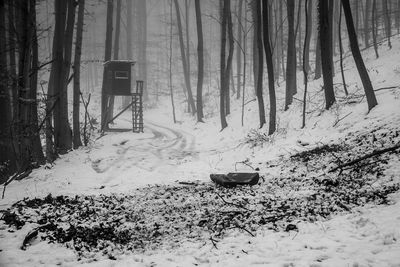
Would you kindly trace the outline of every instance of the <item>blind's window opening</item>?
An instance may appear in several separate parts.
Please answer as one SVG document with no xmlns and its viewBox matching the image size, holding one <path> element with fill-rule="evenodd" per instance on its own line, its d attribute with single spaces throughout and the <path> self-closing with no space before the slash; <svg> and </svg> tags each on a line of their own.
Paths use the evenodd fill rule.
<svg viewBox="0 0 400 267">
<path fill-rule="evenodd" d="M 128 72 L 129 71 L 115 71 L 115 79 L 129 79 Z"/>
</svg>

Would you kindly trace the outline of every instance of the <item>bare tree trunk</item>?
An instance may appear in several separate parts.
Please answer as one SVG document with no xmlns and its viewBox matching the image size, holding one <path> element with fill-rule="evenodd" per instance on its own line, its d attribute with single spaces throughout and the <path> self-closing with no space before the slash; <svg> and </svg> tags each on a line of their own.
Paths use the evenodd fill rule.
<svg viewBox="0 0 400 267">
<path fill-rule="evenodd" d="M 305 34 L 303 51 L 304 57 L 303 55 L 304 60 L 303 60 L 304 90 L 303 101 L 302 122 L 302 128 L 305 128 L 306 106 L 307 95 L 308 85 L 308 63 L 305 59 L 305 56 L 307 52 L 308 49 L 309 51 L 309 43 L 311 32 L 311 30 L 309 24 L 311 21 L 309 11 L 310 13 L 310 6 L 312 9 L 312 4 L 308 4 L 312 1 L 310 0 L 305 0 L 305 15 L 306 27 L 305 25 L 306 30 Z"/>
<path fill-rule="evenodd" d="M 237 32 L 238 38 L 237 42 L 239 43 L 238 49 L 236 51 L 237 75 L 236 79 L 237 79 L 236 85 L 237 89 L 236 94 L 236 99 L 240 99 L 241 92 L 240 94 L 242 71 L 242 69 L 241 71 L 242 65 L 242 58 L 241 56 L 242 52 L 240 49 L 240 45 L 241 47 L 243 42 L 242 39 L 243 30 L 242 23 L 243 4 L 243 0 L 239 0 L 238 3 L 238 13 L 237 17 L 238 23 Z"/>
<path fill-rule="evenodd" d="M 132 35 L 133 28 L 132 19 L 133 14 L 132 11 L 133 11 L 132 0 L 126 0 L 127 7 L 126 12 L 126 19 L 127 23 L 126 28 L 126 42 L 127 40 L 126 47 L 127 59 L 129 60 L 133 60 L 133 58 Z M 131 97 L 129 96 L 124 96 L 123 99 L 122 108 L 124 108 L 129 105 L 131 101 Z"/>
<path fill-rule="evenodd" d="M 74 67 L 73 90 L 73 142 L 74 150 L 82 145 L 80 134 L 80 97 L 81 93 L 80 88 L 80 67 L 81 61 L 82 41 L 84 18 L 85 0 L 79 0 L 78 17 L 76 35 L 76 39 L 74 61 Z"/>
<path fill-rule="evenodd" d="M 315 72 L 314 79 L 316 80 L 321 78 L 322 76 L 322 70 L 321 53 L 320 36 L 319 30 L 317 30 L 317 35 L 315 49 Z"/>
<path fill-rule="evenodd" d="M 365 92 L 366 98 L 367 98 L 368 106 L 369 111 L 378 104 L 375 95 L 370 79 L 362 58 L 359 48 L 357 40 L 356 32 L 354 26 L 351 9 L 350 7 L 349 0 L 342 0 L 343 8 L 345 16 L 348 33 L 352 52 L 359 74 L 362 81 Z"/>
<path fill-rule="evenodd" d="M 172 108 L 173 122 L 176 123 L 176 116 L 175 111 L 174 96 L 172 82 L 172 58 L 173 50 L 172 46 L 173 40 L 173 28 L 172 9 L 172 0 L 170 3 L 170 27 L 169 46 L 169 84 L 170 92 L 171 104 Z"/>
<path fill-rule="evenodd" d="M 6 25 L 5 13 L 5 1 L 1 0 L 0 3 L 0 26 L 0 49 L 0 115 L 0 166 L 3 168 L 0 172 L 0 176 L 6 176 L 11 173 L 15 171 L 14 167 L 15 159 L 12 148 L 12 135 L 10 134 L 10 130 L 12 125 L 11 104 L 11 98 L 7 90 L 7 84 L 9 79 L 7 76 L 7 60 L 6 56 L 7 52 L 6 43 L 6 28 L 2 25 Z M 9 1 L 8 9 L 12 8 Z M 0 177 L 0 183 L 2 180 Z"/>
<path fill-rule="evenodd" d="M 340 66 L 342 79 L 344 90 L 347 97 L 348 94 L 347 86 L 344 73 L 343 60 L 343 48 L 341 31 L 342 17 L 342 5 L 340 1 L 339 25 L 338 30 L 339 41 L 340 55 Z"/>
<path fill-rule="evenodd" d="M 377 31 L 378 25 L 376 15 L 376 0 L 372 0 L 372 29 L 373 41 L 374 49 L 376 57 L 376 58 L 380 58 L 379 57 L 377 42 Z"/>
<path fill-rule="evenodd" d="M 286 79 L 286 89 L 285 106 L 285 110 L 288 110 L 290 105 L 292 104 L 294 92 L 296 92 L 297 81 L 296 80 L 296 41 L 294 25 L 294 18 L 295 4 L 294 0 L 287 0 L 287 6 L 288 28 L 288 43 L 287 56 Z"/>
<path fill-rule="evenodd" d="M 203 33 L 202 24 L 201 11 L 200 0 L 195 0 L 196 23 L 197 28 L 198 46 L 197 50 L 198 56 L 198 68 L 197 91 L 197 118 L 198 122 L 203 122 L 203 116 L 204 118 L 203 109 L 202 92 L 204 76 L 204 64 Z"/>
<path fill-rule="evenodd" d="M 62 55 L 57 56 L 57 60 L 60 60 L 59 64 L 56 69 L 56 75 L 54 78 L 56 96 L 58 96 L 58 101 L 56 100 L 54 116 L 54 135 L 56 151 L 60 154 L 66 154 L 72 147 L 72 133 L 68 119 L 68 82 L 71 64 L 72 45 L 75 13 L 74 0 L 67 0 L 67 20 L 65 20 L 65 9 L 61 11 L 62 3 L 59 11 L 56 10 L 56 17 L 58 13 L 60 17 L 60 32 L 54 34 L 54 38 L 58 37 L 61 39 L 56 51 Z M 56 7 L 59 0 L 56 0 Z M 63 37 L 59 36 L 63 34 Z M 57 32 L 57 25 L 56 30 Z"/>
<path fill-rule="evenodd" d="M 189 78 L 190 88 L 191 86 L 191 75 L 190 56 L 190 43 L 189 24 L 189 5 L 188 0 L 185 0 L 185 21 L 186 39 L 186 53 L 187 67 L 187 71 Z M 191 106 L 189 102 L 188 105 L 188 112 L 191 113 Z"/>
<path fill-rule="evenodd" d="M 391 19 L 388 4 L 388 0 L 383 0 L 383 7 L 385 15 L 385 27 L 386 37 L 388 41 L 389 50 L 390 49 L 392 49 L 391 38 Z"/>
<path fill-rule="evenodd" d="M 106 35 L 105 46 L 105 51 L 104 62 L 111 60 L 112 50 L 112 42 L 113 20 L 113 0 L 108 0 L 107 3 Z M 101 130 L 103 130 L 108 128 L 107 118 L 107 112 L 106 110 L 108 98 L 106 94 L 107 94 L 106 81 L 106 73 L 104 69 L 103 72 L 102 92 L 101 123 Z"/>
<path fill-rule="evenodd" d="M 220 67 L 220 109 L 221 131 L 228 126 L 226 119 L 226 107 L 225 103 L 226 99 L 226 81 L 229 77 L 226 77 L 226 43 L 227 21 L 227 5 L 226 0 L 220 0 L 221 20 L 221 44 Z"/>
<path fill-rule="evenodd" d="M 36 16 L 36 0 L 30 0 L 30 8 L 29 8 L 32 20 L 28 21 L 30 30 L 30 35 L 32 50 L 32 63 L 31 68 L 29 72 L 30 80 L 30 99 L 33 100 L 31 104 L 30 111 L 30 123 L 31 121 L 30 129 L 31 137 L 30 135 L 31 143 L 31 160 L 36 166 L 41 165 L 45 163 L 45 158 L 43 153 L 38 124 L 38 113 L 37 86 L 38 80 L 39 60 L 38 41 L 37 37 Z"/>
<path fill-rule="evenodd" d="M 327 110 L 332 106 L 335 101 L 335 97 L 333 85 L 332 65 L 332 36 L 330 31 L 329 14 L 329 3 L 325 0 L 319 0 L 318 10 L 319 16 L 319 31 L 321 51 L 321 59 L 323 76 L 324 84 L 324 89 L 326 105 Z"/>
<path fill-rule="evenodd" d="M 369 15 L 371 7 L 371 0 L 366 0 L 365 8 L 364 19 L 364 33 L 365 47 L 369 47 L 369 41 L 370 37 L 369 33 L 370 29 L 369 24 Z"/>
<path fill-rule="evenodd" d="M 244 126 L 244 117 L 245 93 L 246 83 L 246 79 L 247 53 L 247 38 L 246 38 L 248 34 L 247 29 L 247 5 L 245 0 L 244 6 L 245 4 L 244 25 L 244 33 L 245 33 L 243 45 L 243 78 L 242 93 L 242 97 L 241 116 L 241 125 Z"/>
<path fill-rule="evenodd" d="M 182 26 L 180 11 L 179 4 L 177 0 L 174 0 L 175 9 L 177 18 L 178 29 L 179 41 L 180 45 L 181 57 L 182 62 L 185 81 L 187 91 L 188 95 L 188 100 L 191 107 L 192 113 L 193 115 L 196 114 L 196 109 L 194 101 L 190 83 L 190 78 L 189 76 L 187 62 L 188 62 L 186 57 L 184 43 L 183 39 Z"/>
<path fill-rule="evenodd" d="M 305 6 L 306 14 L 306 33 L 305 44 L 304 42 L 305 49 L 303 52 L 304 56 L 303 57 L 303 64 L 305 64 L 307 72 L 307 76 L 311 68 L 309 62 L 310 51 L 310 47 L 312 32 L 312 12 L 313 2 L 312 0 L 308 0 Z"/>
<path fill-rule="evenodd" d="M 254 29 L 257 33 L 257 40 L 256 40 L 258 55 L 258 67 L 256 89 L 256 94 L 258 103 L 260 127 L 261 129 L 266 122 L 265 113 L 263 94 L 263 50 L 262 19 L 261 0 L 254 0 L 253 4 L 255 4 L 254 9 L 255 7 L 255 22 Z"/>
<path fill-rule="evenodd" d="M 264 48 L 266 55 L 266 61 L 268 73 L 268 79 L 269 93 L 270 103 L 269 126 L 268 135 L 272 135 L 276 130 L 276 102 L 275 87 L 274 80 L 275 82 L 274 73 L 274 68 L 273 64 L 272 51 L 270 43 L 269 22 L 269 5 L 268 0 L 263 0 L 262 14 L 263 20 L 263 34 Z"/>
<path fill-rule="evenodd" d="M 227 63 L 226 68 L 226 93 L 225 95 L 226 99 L 225 103 L 226 107 L 226 115 L 230 115 L 230 83 L 229 78 L 232 77 L 232 66 L 234 50 L 234 45 L 233 26 L 231 8 L 231 0 L 224 0 L 227 1 L 227 8 L 226 13 L 227 11 L 227 26 L 228 42 L 229 46 Z M 233 78 L 232 80 L 232 85 L 233 83 Z"/>
<path fill-rule="evenodd" d="M 113 52 L 113 57 L 114 61 L 119 59 L 120 41 L 120 35 L 121 15 L 121 0 L 117 0 L 116 5 L 116 10 L 115 31 L 114 39 Z M 116 96 L 112 95 L 110 96 L 109 105 L 108 116 L 107 121 L 111 121 L 114 116 L 114 107 L 115 97 Z"/>
</svg>

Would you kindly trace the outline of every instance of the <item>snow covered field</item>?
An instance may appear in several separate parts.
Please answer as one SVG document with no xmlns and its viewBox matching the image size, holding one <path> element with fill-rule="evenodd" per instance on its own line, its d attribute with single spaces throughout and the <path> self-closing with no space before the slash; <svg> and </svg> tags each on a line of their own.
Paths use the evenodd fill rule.
<svg viewBox="0 0 400 267">
<path fill-rule="evenodd" d="M 179 124 L 173 125 L 167 98 L 159 108 L 145 111 L 145 134 L 119 133 L 109 133 L 93 142 L 89 147 L 73 151 L 57 160 L 53 166 L 45 166 L 34 171 L 27 179 L 12 182 L 6 189 L 4 199 L 0 200 L 0 210 L 5 210 L 17 201 L 27 198 L 64 195 L 72 197 L 76 195 L 97 196 L 116 194 L 122 196 L 134 196 L 136 203 L 143 201 L 142 210 L 150 211 L 159 204 L 144 193 L 154 196 L 160 191 L 183 187 L 179 182 L 189 182 L 189 190 L 177 190 L 177 199 L 190 206 L 189 196 L 196 195 L 191 191 L 198 186 L 217 192 L 209 179 L 209 173 L 236 171 L 251 171 L 257 167 L 264 178 L 260 185 L 255 186 L 255 192 L 266 192 L 269 181 L 290 176 L 297 176 L 304 171 L 299 167 L 291 172 L 290 157 L 301 152 L 329 145 L 344 144 L 352 147 L 347 156 L 344 149 L 338 154 L 347 160 L 398 143 L 400 138 L 400 61 L 400 40 L 397 36 L 393 41 L 393 49 L 389 51 L 382 46 L 380 58 L 375 60 L 372 49 L 365 51 L 363 55 L 380 104 L 369 113 L 358 76 L 350 55 L 346 62 L 346 77 L 351 96 L 345 97 L 341 87 L 341 78 L 338 73 L 335 78 L 338 103 L 329 111 L 325 111 L 320 81 L 311 81 L 306 129 L 301 129 L 301 102 L 295 102 L 287 113 L 282 111 L 284 84 L 277 88 L 280 107 L 278 133 L 271 138 L 267 137 L 265 128 L 258 130 L 256 102 L 246 105 L 245 126 L 241 126 L 239 109 L 234 109 L 228 120 L 229 127 L 221 132 L 217 114 L 208 117 L 205 124 L 198 124 L 186 114 L 178 114 Z M 160 243 L 143 250 L 133 250 L 125 254 L 118 254 L 110 259 L 109 254 L 99 255 L 95 253 L 95 258 L 79 258 L 73 250 L 61 244 L 37 240 L 25 250 L 20 249 L 25 236 L 29 231 L 38 226 L 37 222 L 28 222 L 19 230 L 13 230 L 0 220 L 0 266 L 75 266 L 79 264 L 91 266 L 282 266 L 400 266 L 400 192 L 388 194 L 387 205 L 365 201 L 359 207 L 353 203 L 350 212 L 338 209 L 325 218 L 319 217 L 315 221 L 295 220 L 297 231 L 284 231 L 289 221 L 275 229 L 260 227 L 250 232 L 237 228 L 226 230 L 223 235 L 214 240 L 207 231 L 199 230 L 197 236 L 190 238 L 182 232 L 182 237 L 175 237 L 176 244 Z M 384 157 L 385 164 L 377 164 L 382 174 L 371 173 L 384 184 L 391 185 L 400 182 L 400 168 L 398 151 Z M 202 206 L 230 206 L 212 193 L 203 199 L 209 204 L 198 202 L 201 197 L 193 200 L 193 206 L 203 213 Z M 319 167 L 304 174 L 323 172 L 337 166 L 338 162 L 332 155 L 324 156 L 322 165 L 308 167 Z M 295 196 L 311 193 L 285 187 L 280 193 Z M 234 196 L 236 188 L 231 195 L 223 190 L 223 200 L 242 201 Z M 127 117 L 117 121 L 117 126 L 129 128 Z M 145 222 L 171 226 L 171 223 L 163 221 Z M 250 198 L 250 205 L 257 205 L 258 197 Z M 354 143 L 361 135 L 365 141 Z M 302 93 L 300 87 L 297 98 L 301 99 Z M 214 111 L 217 107 L 209 107 L 205 110 Z M 245 198 L 245 194 L 241 191 L 240 196 Z M 272 190 L 276 184 L 271 183 Z M 378 90 L 387 87 L 395 88 Z"/>
</svg>

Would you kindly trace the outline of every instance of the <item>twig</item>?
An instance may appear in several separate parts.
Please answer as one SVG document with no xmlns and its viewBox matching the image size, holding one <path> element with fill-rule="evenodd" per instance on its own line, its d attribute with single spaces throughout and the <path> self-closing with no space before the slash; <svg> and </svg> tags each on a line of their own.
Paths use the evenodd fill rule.
<svg viewBox="0 0 400 267">
<path fill-rule="evenodd" d="M 236 206 L 236 207 L 244 209 L 248 211 L 254 211 L 247 208 L 242 205 L 226 201 L 221 195 L 216 192 L 215 193 L 224 203 L 229 205 Z"/>
<path fill-rule="evenodd" d="M 233 226 L 231 229 L 237 228 L 242 230 L 246 232 L 252 236 L 253 237 L 255 237 L 255 235 L 251 232 L 245 228 L 241 226 L 237 225 Z"/>
<path fill-rule="evenodd" d="M 400 143 L 397 144 L 397 145 L 387 148 L 380 150 L 373 151 L 373 152 L 356 159 L 340 165 L 328 171 L 329 173 L 334 172 L 339 169 L 344 169 L 342 168 L 347 167 L 355 164 L 361 162 L 361 161 L 374 156 L 386 153 L 392 151 L 394 151 L 400 148 Z"/>
<path fill-rule="evenodd" d="M 339 119 L 334 123 L 333 127 L 334 127 L 341 121 L 352 114 L 352 112 L 349 113 L 343 117 Z"/>
<path fill-rule="evenodd" d="M 235 165 L 235 171 L 237 171 L 237 166 L 236 168 L 237 164 L 241 163 L 249 167 L 253 170 L 255 170 L 252 166 L 244 161 L 240 161 L 242 162 L 236 162 Z"/>
<path fill-rule="evenodd" d="M 216 247 L 216 242 L 218 241 L 214 240 L 211 236 L 209 239 L 210 239 L 215 249 L 218 249 L 217 245 Z"/>
<path fill-rule="evenodd" d="M 388 90 L 393 89 L 400 88 L 399 86 L 390 86 L 392 87 L 387 87 L 379 88 L 373 91 L 375 91 L 375 92 L 384 90 Z"/>
</svg>

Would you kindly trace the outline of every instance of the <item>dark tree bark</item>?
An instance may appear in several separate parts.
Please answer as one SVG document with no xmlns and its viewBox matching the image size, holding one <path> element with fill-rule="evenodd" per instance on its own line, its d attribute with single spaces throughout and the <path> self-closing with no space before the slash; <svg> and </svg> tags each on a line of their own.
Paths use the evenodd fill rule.
<svg viewBox="0 0 400 267">
<path fill-rule="evenodd" d="M 292 104 L 294 92 L 296 92 L 297 81 L 296 80 L 296 41 L 294 25 L 294 18 L 295 4 L 294 0 L 287 0 L 287 6 L 288 28 L 288 41 L 287 56 L 286 79 L 286 89 L 285 106 L 285 110 L 288 110 L 290 105 Z"/>
<path fill-rule="evenodd" d="M 113 0 L 108 0 L 107 3 L 107 11 L 106 28 L 105 51 L 104 62 L 111 60 L 112 50 L 112 42 L 113 20 Z M 101 130 L 107 129 L 108 128 L 107 119 L 107 114 L 106 109 L 107 105 L 106 86 L 106 73 L 104 69 L 103 71 L 102 94 L 101 113 L 102 111 L 101 118 Z"/>
<path fill-rule="evenodd" d="M 391 38 L 391 18 L 388 5 L 388 0 L 383 0 L 383 5 L 385 20 L 385 28 L 386 36 L 388 43 L 389 49 L 392 49 Z"/>
<path fill-rule="evenodd" d="M 306 13 L 306 36 L 304 44 L 305 48 L 304 52 L 303 61 L 306 67 L 307 72 L 307 76 L 311 68 L 310 65 L 309 61 L 310 51 L 310 46 L 312 34 L 312 13 L 313 1 L 311 0 L 306 1 L 305 7 Z"/>
<path fill-rule="evenodd" d="M 233 23 L 232 19 L 231 6 L 231 0 L 225 0 L 228 2 L 224 3 L 227 5 L 226 9 L 227 23 L 228 45 L 228 56 L 226 68 L 225 73 L 226 71 L 226 86 L 225 90 L 226 90 L 225 96 L 226 98 L 225 103 L 226 111 L 226 115 L 230 115 L 230 79 L 228 78 L 233 78 L 232 73 L 232 68 L 234 49 Z M 231 79 L 232 81 L 232 87 L 233 85 L 233 79 Z"/>
<path fill-rule="evenodd" d="M 302 122 L 302 128 L 306 127 L 305 126 L 306 105 L 307 96 L 308 82 L 308 63 L 305 59 L 306 52 L 310 49 L 306 46 L 309 46 L 309 41 L 311 33 L 311 30 L 309 26 L 309 23 L 313 21 L 310 20 L 310 15 L 309 13 L 312 7 L 312 4 L 308 4 L 312 1 L 310 0 L 305 0 L 305 15 L 306 27 L 305 25 L 306 30 L 305 34 L 303 52 L 304 56 L 303 57 L 303 68 L 304 90 L 303 101 Z"/>
<path fill-rule="evenodd" d="M 120 41 L 120 35 L 121 29 L 120 31 L 121 19 L 121 4 L 122 4 L 121 0 L 117 0 L 116 3 L 116 9 L 115 30 L 114 40 L 113 51 L 113 57 L 114 61 L 119 59 Z M 115 96 L 111 95 L 110 97 L 109 104 L 108 116 L 107 121 L 111 121 L 114 116 L 114 106 Z"/>
<path fill-rule="evenodd" d="M 185 83 L 188 95 L 188 100 L 191 107 L 192 115 L 196 114 L 196 109 L 193 97 L 193 95 L 190 82 L 190 73 L 188 73 L 187 59 L 186 57 L 184 41 L 183 39 L 182 26 L 180 11 L 179 4 L 177 0 L 174 0 L 175 9 L 176 13 L 178 28 L 179 41 L 180 45 L 181 59 L 182 62 L 184 75 Z"/>
<path fill-rule="evenodd" d="M 241 54 L 242 56 L 242 52 L 240 49 L 240 45 L 241 47 L 243 42 L 242 39 L 243 31 L 242 22 L 243 4 L 243 0 L 239 0 L 238 3 L 238 13 L 237 18 L 238 22 L 237 33 L 238 38 L 237 42 L 239 43 L 238 49 L 236 51 L 236 60 L 237 75 L 236 79 L 237 79 L 236 85 L 237 89 L 236 94 L 236 99 L 240 99 L 241 93 L 240 93 L 242 73 L 242 59 Z"/>
<path fill-rule="evenodd" d="M 376 15 L 376 0 L 372 0 L 372 26 L 373 44 L 376 57 L 376 58 L 380 58 L 379 57 L 377 42 L 377 31 L 378 25 Z"/>
<path fill-rule="evenodd" d="M 55 66 L 54 84 L 55 96 L 57 97 L 54 110 L 54 140 L 56 152 L 59 154 L 66 154 L 72 147 L 72 133 L 68 119 L 68 93 L 67 89 L 70 69 L 71 65 L 72 43 L 73 35 L 75 12 L 74 0 L 63 1 L 56 0 L 56 24 L 55 28 L 54 39 L 59 39 L 56 42 L 56 54 L 54 58 Z"/>
<path fill-rule="evenodd" d="M 321 54 L 320 37 L 319 30 L 317 30 L 317 35 L 315 49 L 315 72 L 314 79 L 316 80 L 321 78 L 322 76 L 322 71 Z"/>
<path fill-rule="evenodd" d="M 226 119 L 225 107 L 226 95 L 225 97 L 226 91 L 226 84 L 228 77 L 226 77 L 226 45 L 227 39 L 226 41 L 227 21 L 227 9 L 226 0 L 220 0 L 220 12 L 222 17 L 221 20 L 221 42 L 220 65 L 220 109 L 221 131 L 228 126 Z"/>
<path fill-rule="evenodd" d="M 370 31 L 369 21 L 370 17 L 369 17 L 371 6 L 371 0 L 366 0 L 365 6 L 364 19 L 364 37 L 365 47 L 369 47 Z"/>
<path fill-rule="evenodd" d="M 319 20 L 319 31 L 321 51 L 321 59 L 323 76 L 326 107 L 327 110 L 332 106 L 335 101 L 335 97 L 333 85 L 332 64 L 332 36 L 330 31 L 329 20 L 329 5 L 328 1 L 324 0 L 319 0 L 318 10 Z"/>
<path fill-rule="evenodd" d="M 274 78 L 274 70 L 272 52 L 270 41 L 269 24 L 269 5 L 268 0 L 263 0 L 262 10 L 263 24 L 263 34 L 264 48 L 266 56 L 266 62 L 268 74 L 268 82 L 269 90 L 270 106 L 269 123 L 269 127 L 268 134 L 271 135 L 276 131 L 276 100 Z"/>
<path fill-rule="evenodd" d="M 189 5 L 188 0 L 185 0 L 185 21 L 186 49 L 187 70 L 188 76 L 189 74 L 189 78 L 190 88 L 191 86 L 191 70 L 190 51 L 190 42 L 189 23 Z M 191 113 L 191 104 L 189 102 L 188 105 L 188 113 Z M 194 111 L 192 113 L 193 114 L 196 112 Z"/>
<path fill-rule="evenodd" d="M 172 48 L 173 40 L 173 31 L 172 6 L 172 0 L 170 3 L 170 27 L 169 46 L 169 59 L 168 57 L 169 65 L 169 83 L 170 95 L 172 109 L 173 121 L 175 124 L 176 122 L 175 106 L 174 99 L 174 95 L 172 81 L 172 65 L 173 47 Z"/>
<path fill-rule="evenodd" d="M 2 25 L 6 25 L 5 14 L 5 0 L 0 0 L 0 68 L 0 134 L 0 165 L 3 169 L 0 174 L 5 176 L 15 171 L 14 166 L 11 166 L 12 162 L 15 162 L 13 151 L 11 146 L 12 142 L 10 131 L 11 127 L 11 105 L 10 96 L 7 91 L 7 84 L 9 80 L 7 76 L 7 61 L 6 54 L 7 56 L 6 39 L 6 28 Z M 11 8 L 9 4 L 8 6 L 9 10 Z"/>
<path fill-rule="evenodd" d="M 74 61 L 74 66 L 73 89 L 73 144 L 74 150 L 82 145 L 80 134 L 80 97 L 81 93 L 80 88 L 80 69 L 81 61 L 82 41 L 84 18 L 85 0 L 79 0 L 78 17 L 77 23 L 76 38 L 75 50 Z"/>
<path fill-rule="evenodd" d="M 38 41 L 37 37 L 36 16 L 36 0 L 30 0 L 30 5 L 29 12 L 30 10 L 31 20 L 27 23 L 31 24 L 27 26 L 30 28 L 30 34 L 32 49 L 32 63 L 30 71 L 29 69 L 30 83 L 30 99 L 35 101 L 32 101 L 30 109 L 30 131 L 31 135 L 30 139 L 31 145 L 31 160 L 36 166 L 41 165 L 45 163 L 45 158 L 43 153 L 38 124 L 38 113 L 37 88 L 38 80 L 39 60 Z"/>
<path fill-rule="evenodd" d="M 200 0 L 195 0 L 196 23 L 197 31 L 198 45 L 197 49 L 198 59 L 198 68 L 197 91 L 197 118 L 198 122 L 203 122 L 203 116 L 204 118 L 203 109 L 202 92 L 204 76 L 204 62 L 203 33 L 202 24 L 201 11 Z"/>
<path fill-rule="evenodd" d="M 343 48 L 341 31 L 342 17 L 342 5 L 340 2 L 339 20 L 338 34 L 339 38 L 340 59 L 340 65 L 342 80 L 343 85 L 346 96 L 348 95 L 347 85 L 346 82 L 344 73 L 343 58 Z"/>
<path fill-rule="evenodd" d="M 255 0 L 255 13 L 256 17 L 255 26 L 254 26 L 257 33 L 257 40 L 258 60 L 258 68 L 256 88 L 256 94 L 258 102 L 259 114 L 260 127 L 261 129 L 266 122 L 265 113 L 264 101 L 263 96 L 263 56 L 262 23 L 262 19 L 261 0 Z"/>
<path fill-rule="evenodd" d="M 342 2 L 349 37 L 351 49 L 359 74 L 363 84 L 364 89 L 368 104 L 369 111 L 378 104 L 375 95 L 368 73 L 365 66 L 359 49 L 356 32 L 354 26 L 349 0 L 341 0 Z"/>
</svg>

